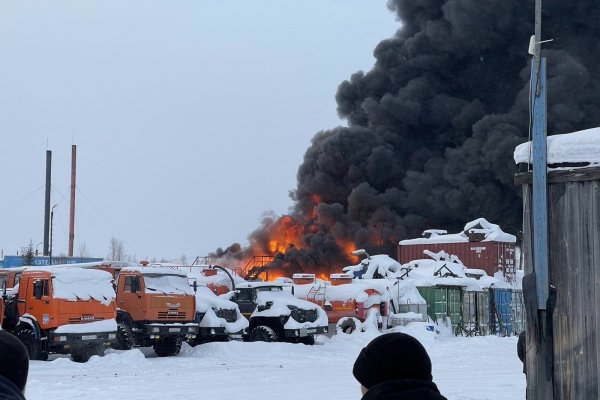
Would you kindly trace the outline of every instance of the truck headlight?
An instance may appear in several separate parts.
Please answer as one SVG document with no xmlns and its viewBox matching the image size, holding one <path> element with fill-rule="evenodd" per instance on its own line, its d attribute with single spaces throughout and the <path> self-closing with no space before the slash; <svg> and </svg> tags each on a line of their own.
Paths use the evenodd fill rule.
<svg viewBox="0 0 600 400">
<path fill-rule="evenodd" d="M 114 333 L 109 333 L 108 338 L 109 340 L 116 339 L 116 334 Z"/>
<path fill-rule="evenodd" d="M 59 336 L 55 339 L 60 342 L 64 342 L 67 341 L 67 336 L 62 335 L 60 336 Z"/>
<path fill-rule="evenodd" d="M 161 330 L 160 329 L 159 327 L 153 327 L 152 330 L 152 332 L 157 333 Z"/>
</svg>

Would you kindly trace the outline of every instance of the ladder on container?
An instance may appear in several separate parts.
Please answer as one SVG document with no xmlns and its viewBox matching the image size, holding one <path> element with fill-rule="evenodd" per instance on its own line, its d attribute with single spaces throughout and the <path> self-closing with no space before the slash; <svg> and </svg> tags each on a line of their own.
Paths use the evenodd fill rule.
<svg viewBox="0 0 600 400">
<path fill-rule="evenodd" d="M 315 287 L 315 286 L 311 287 L 311 288 L 307 294 L 307 300 L 310 301 L 312 297 L 312 301 L 320 306 L 324 306 L 325 302 L 325 300 L 326 286 L 324 285 L 319 284 L 319 285 Z"/>
</svg>

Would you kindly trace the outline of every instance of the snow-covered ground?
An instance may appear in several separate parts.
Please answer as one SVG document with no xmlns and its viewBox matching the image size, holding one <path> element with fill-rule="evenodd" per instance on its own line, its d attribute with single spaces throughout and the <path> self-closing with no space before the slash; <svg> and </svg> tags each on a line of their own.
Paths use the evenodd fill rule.
<svg viewBox="0 0 600 400">
<path fill-rule="evenodd" d="M 74 363 L 67 358 L 59 357 L 47 362 L 32 361 L 26 394 L 28 400 L 67 399 L 105 400 L 122 398 L 130 400 L 177 399 L 194 399 L 245 400 L 283 398 L 287 400 L 326 399 L 360 400 L 360 389 L 351 372 L 354 360 L 359 352 L 377 333 L 365 332 L 319 339 L 315 346 L 284 343 L 251 343 L 237 342 L 204 344 L 193 348 L 184 343 L 180 356 L 170 358 L 156 358 L 151 349 L 123 351 L 110 351 L 102 358 L 94 356 L 85 364 Z M 426 348 L 432 360 L 434 381 L 449 400 L 516 400 L 525 398 L 525 380 L 520 362 L 516 355 L 517 337 L 504 338 L 493 336 L 467 338 L 446 336 L 435 336 L 428 332 L 421 333 L 420 328 L 404 331 L 418 337 Z"/>
</svg>

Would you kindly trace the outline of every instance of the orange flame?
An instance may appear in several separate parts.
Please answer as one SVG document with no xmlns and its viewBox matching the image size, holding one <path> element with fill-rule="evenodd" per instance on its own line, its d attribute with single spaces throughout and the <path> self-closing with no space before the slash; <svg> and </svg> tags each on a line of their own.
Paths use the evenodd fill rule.
<svg viewBox="0 0 600 400">
<path fill-rule="evenodd" d="M 269 235 L 270 239 L 268 243 L 268 251 L 270 255 L 274 255 L 278 253 L 284 253 L 291 247 L 302 248 L 306 247 L 302 241 L 302 236 L 304 232 L 304 227 L 296 222 L 291 216 L 286 215 L 280 218 L 276 223 L 269 227 Z"/>
</svg>

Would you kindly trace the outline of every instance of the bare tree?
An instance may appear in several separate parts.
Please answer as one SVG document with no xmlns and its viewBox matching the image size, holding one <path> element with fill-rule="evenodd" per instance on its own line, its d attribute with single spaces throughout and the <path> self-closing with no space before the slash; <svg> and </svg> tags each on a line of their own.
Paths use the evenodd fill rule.
<svg viewBox="0 0 600 400">
<path fill-rule="evenodd" d="M 78 247 L 78 253 L 80 258 L 84 258 L 89 257 L 89 254 L 87 248 L 86 242 L 85 241 L 81 243 L 80 243 Z"/>
<path fill-rule="evenodd" d="M 181 256 L 179 261 L 180 265 L 187 265 L 187 258 L 185 254 L 181 254 L 183 255 Z"/>
<path fill-rule="evenodd" d="M 106 258 L 110 261 L 121 261 L 125 260 L 126 256 L 125 251 L 125 247 L 123 241 L 114 237 L 111 237 L 109 249 L 109 253 Z"/>
</svg>

